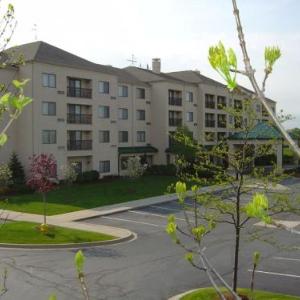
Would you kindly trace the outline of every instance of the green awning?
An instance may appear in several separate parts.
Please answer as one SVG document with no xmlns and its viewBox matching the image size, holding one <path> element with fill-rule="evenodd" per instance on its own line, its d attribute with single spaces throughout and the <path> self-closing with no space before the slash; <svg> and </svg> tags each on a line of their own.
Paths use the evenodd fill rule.
<svg viewBox="0 0 300 300">
<path fill-rule="evenodd" d="M 130 154 L 147 153 L 157 153 L 158 151 L 159 150 L 152 146 L 139 146 L 135 147 L 119 147 L 118 150 L 119 154 Z"/>
<path fill-rule="evenodd" d="M 247 137 L 246 138 L 246 133 L 243 131 L 234 133 L 233 135 L 229 136 L 228 140 L 245 140 L 243 139 L 252 140 L 276 140 L 283 139 L 283 137 L 279 130 L 273 126 L 264 122 L 258 122 L 255 127 L 249 132 L 248 133 Z"/>
</svg>

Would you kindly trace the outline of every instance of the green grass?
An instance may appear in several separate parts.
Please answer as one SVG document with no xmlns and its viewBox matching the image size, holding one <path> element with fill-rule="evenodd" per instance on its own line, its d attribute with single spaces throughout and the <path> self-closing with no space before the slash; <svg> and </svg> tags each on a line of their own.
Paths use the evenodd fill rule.
<svg viewBox="0 0 300 300">
<path fill-rule="evenodd" d="M 167 176 L 145 176 L 135 180 L 126 178 L 122 178 L 104 182 L 98 182 L 86 184 L 76 184 L 72 186 L 62 186 L 47 194 L 47 215 L 61 214 L 74 211 L 130 201 L 148 197 L 161 195 L 165 193 L 168 185 L 175 182 L 175 177 Z M 39 214 L 43 214 L 43 206 L 41 194 L 31 194 L 12 196 L 7 197 L 6 201 L 0 201 L 0 209 L 4 209 L 22 212 Z"/>
<path fill-rule="evenodd" d="M 71 229 L 60 227 L 54 227 L 50 225 L 49 233 L 45 234 L 41 233 L 37 227 L 41 224 L 26 222 L 19 221 L 17 222 L 8 222 L 2 225 L 0 239 L 0 243 L 25 244 L 53 244 L 76 243 L 91 242 L 100 241 L 104 241 L 114 239 L 115 237 L 99 233 Z"/>
<path fill-rule="evenodd" d="M 183 300 L 216 300 L 217 295 L 214 289 L 212 288 L 202 288 L 185 296 L 180 299 Z M 286 295 L 268 292 L 256 290 L 254 296 L 255 294 L 254 299 L 257 300 L 300 300 L 300 297 Z M 250 290 L 248 289 L 239 289 L 238 291 L 242 294 L 250 296 Z"/>
</svg>

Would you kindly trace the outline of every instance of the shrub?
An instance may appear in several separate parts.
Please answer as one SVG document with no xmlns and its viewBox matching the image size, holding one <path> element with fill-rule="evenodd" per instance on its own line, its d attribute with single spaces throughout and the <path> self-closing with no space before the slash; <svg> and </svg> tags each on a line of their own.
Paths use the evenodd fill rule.
<svg viewBox="0 0 300 300">
<path fill-rule="evenodd" d="M 88 171 L 82 172 L 82 173 L 78 175 L 77 180 L 78 183 L 83 183 L 95 181 L 99 179 L 99 172 L 95 170 L 90 170 L 92 171 Z"/>
<path fill-rule="evenodd" d="M 141 158 L 139 156 L 136 156 L 128 158 L 127 165 L 128 176 L 132 178 L 137 178 L 143 175 L 147 167 L 147 165 L 143 165 L 141 162 Z"/>
<path fill-rule="evenodd" d="M 78 174 L 76 170 L 76 167 L 77 163 L 72 163 L 68 165 L 66 165 L 61 167 L 63 179 L 63 182 L 70 185 L 71 184 L 75 182 L 78 176 Z"/>
<path fill-rule="evenodd" d="M 0 165 L 0 188 L 4 188 L 4 189 L 8 187 L 12 182 L 12 173 L 10 169 L 7 164 L 4 164 Z"/>
<path fill-rule="evenodd" d="M 156 175 L 171 176 L 175 176 L 176 174 L 176 166 L 172 164 L 167 164 L 169 165 L 153 165 L 147 168 L 146 173 L 148 175 Z"/>
<path fill-rule="evenodd" d="M 25 174 L 24 169 L 21 163 L 18 158 L 17 154 L 14 151 L 11 155 L 8 165 L 12 173 L 12 178 L 13 184 L 24 184 L 25 182 Z"/>
</svg>

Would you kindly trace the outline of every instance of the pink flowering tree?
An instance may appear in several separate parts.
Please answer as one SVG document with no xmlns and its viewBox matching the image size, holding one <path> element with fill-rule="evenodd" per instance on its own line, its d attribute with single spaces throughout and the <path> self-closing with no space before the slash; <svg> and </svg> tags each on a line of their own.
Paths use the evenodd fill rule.
<svg viewBox="0 0 300 300">
<path fill-rule="evenodd" d="M 57 169 L 57 164 L 55 158 L 52 154 L 42 154 L 38 155 L 34 155 L 30 158 L 31 162 L 30 171 L 30 175 L 27 181 L 27 185 L 34 189 L 36 192 L 41 193 L 43 199 L 44 209 L 43 208 L 44 221 L 41 228 L 47 227 L 47 222 L 46 217 L 47 207 L 46 194 L 55 188 L 57 179 L 56 171 Z"/>
</svg>

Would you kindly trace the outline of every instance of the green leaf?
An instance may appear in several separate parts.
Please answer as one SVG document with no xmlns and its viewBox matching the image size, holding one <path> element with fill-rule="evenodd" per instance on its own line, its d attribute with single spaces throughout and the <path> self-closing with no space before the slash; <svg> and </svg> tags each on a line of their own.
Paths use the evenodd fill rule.
<svg viewBox="0 0 300 300">
<path fill-rule="evenodd" d="M 186 184 L 183 182 L 178 181 L 176 184 L 175 189 L 179 199 L 179 202 L 183 203 L 184 201 L 185 196 L 186 192 Z"/>
<path fill-rule="evenodd" d="M 80 249 L 75 255 L 75 256 L 74 260 L 77 272 L 79 274 L 83 272 L 83 269 L 85 261 L 85 257 L 82 251 Z"/>
<path fill-rule="evenodd" d="M 24 87 L 29 81 L 29 79 L 26 79 L 22 81 L 14 80 L 12 81 L 12 85 L 13 84 L 15 88 L 20 89 Z"/>
<path fill-rule="evenodd" d="M 208 58 L 211 65 L 223 78 L 227 83 L 227 87 L 231 90 L 232 90 L 237 87 L 236 78 L 236 74 L 234 71 L 238 70 L 237 69 L 237 60 L 235 52 L 230 47 L 227 51 L 221 41 L 220 43 L 219 41 L 218 45 L 210 47 L 209 50 L 209 56 Z M 232 76 L 232 70 L 234 73 Z"/>
<path fill-rule="evenodd" d="M 1 133 L 3 134 L 0 134 L 0 146 L 2 146 L 6 143 L 8 138 L 6 134 L 5 133 Z"/>
<path fill-rule="evenodd" d="M 255 251 L 253 254 L 253 264 L 257 266 L 259 264 L 260 258 L 260 252 Z"/>
<path fill-rule="evenodd" d="M 194 257 L 193 253 L 189 252 L 185 254 L 185 258 L 188 262 L 192 263 L 194 258 Z"/>
<path fill-rule="evenodd" d="M 55 294 L 51 295 L 50 295 L 48 299 L 49 300 L 57 300 L 57 298 Z"/>
<path fill-rule="evenodd" d="M 266 46 L 264 55 L 265 59 L 265 68 L 267 72 L 271 73 L 274 65 L 277 60 L 281 57 L 281 52 L 279 48 L 280 47 L 274 46 L 270 46 L 272 47 L 267 47 Z"/>
<path fill-rule="evenodd" d="M 9 102 L 10 103 L 11 94 L 10 93 L 6 93 L 2 96 L 1 96 L 0 100 L 0 104 L 6 106 L 4 107 L 8 106 Z"/>
</svg>

